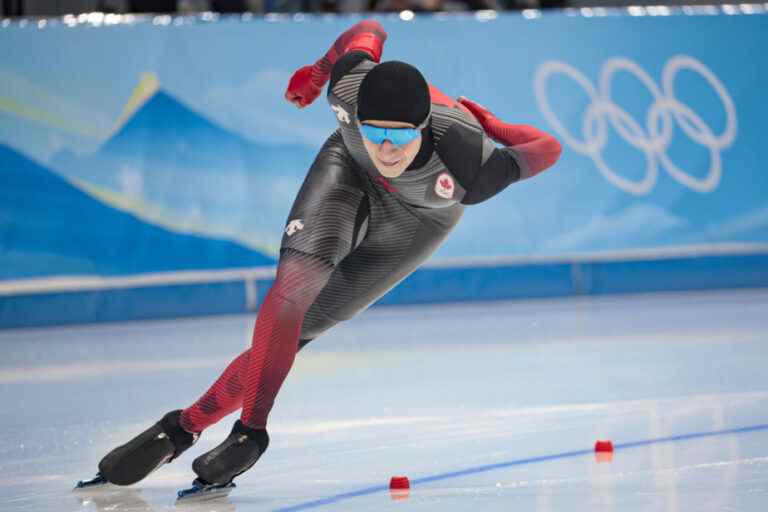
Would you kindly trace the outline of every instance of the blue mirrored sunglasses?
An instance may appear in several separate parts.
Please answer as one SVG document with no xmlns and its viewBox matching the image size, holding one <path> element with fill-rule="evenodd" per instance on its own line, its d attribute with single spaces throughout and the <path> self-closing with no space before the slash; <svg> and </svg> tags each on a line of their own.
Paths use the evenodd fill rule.
<svg viewBox="0 0 768 512">
<path fill-rule="evenodd" d="M 416 128 L 386 128 L 374 126 L 366 124 L 360 124 L 361 133 L 368 139 L 375 144 L 382 144 L 385 140 L 389 140 L 393 145 L 401 146 L 409 143 L 416 139 L 420 134 L 420 130 Z"/>
</svg>

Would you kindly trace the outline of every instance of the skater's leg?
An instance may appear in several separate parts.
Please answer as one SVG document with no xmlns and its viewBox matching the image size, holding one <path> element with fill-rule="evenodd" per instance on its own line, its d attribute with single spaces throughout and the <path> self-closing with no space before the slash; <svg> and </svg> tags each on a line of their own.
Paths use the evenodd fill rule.
<svg viewBox="0 0 768 512">
<path fill-rule="evenodd" d="M 291 211 L 281 246 L 281 255 L 275 280 L 259 310 L 245 372 L 240 372 L 244 393 L 242 414 L 228 438 L 218 446 L 194 460 L 193 468 L 201 480 L 211 483 L 226 483 L 253 465 L 264 451 L 268 441 L 266 430 L 267 418 L 279 390 L 293 363 L 300 341 L 301 326 L 306 313 L 328 281 L 335 267 L 352 251 L 367 210 L 364 193 L 360 186 L 361 177 L 349 166 L 350 160 L 337 133 L 325 145 L 309 172 Z"/>
<path fill-rule="evenodd" d="M 298 347 L 302 321 L 308 309 L 327 282 L 335 266 L 322 259 L 288 249 L 281 259 L 277 278 L 260 310 L 253 336 L 251 352 L 248 363 L 248 370 L 245 374 L 245 391 L 241 420 L 251 428 L 262 429 L 266 427 L 267 418 L 279 390 L 293 363 Z"/>
<path fill-rule="evenodd" d="M 307 312 L 339 263 L 347 257 L 364 231 L 362 227 L 368 215 L 368 199 L 365 192 L 367 181 L 351 166 L 351 160 L 340 135 L 331 136 L 319 153 L 300 190 L 289 214 L 287 228 L 281 243 L 281 256 L 276 279 L 260 309 L 252 341 L 252 347 L 245 376 L 242 422 L 253 429 L 264 429 L 276 395 L 293 363 L 299 344 L 302 323 Z"/>
<path fill-rule="evenodd" d="M 326 283 L 334 267 L 331 263 L 319 258 L 287 248 L 283 253 L 278 266 L 276 279 L 259 311 L 254 331 L 252 344 L 246 365 L 242 421 L 237 421 L 228 438 L 217 447 L 196 459 L 192 465 L 200 480 L 208 483 L 225 484 L 254 464 L 266 449 L 269 441 L 266 431 L 266 419 L 278 392 L 293 363 L 298 347 L 302 320 L 310 306 Z M 237 378 L 237 373 L 232 369 L 233 378 Z"/>
<path fill-rule="evenodd" d="M 281 256 L 287 251 L 296 254 L 313 255 L 313 267 L 322 261 L 335 265 L 349 253 L 360 230 L 367 207 L 359 176 L 348 167 L 348 156 L 338 132 L 329 138 L 313 164 L 295 201 L 289 216 L 289 223 L 295 221 L 300 228 L 286 230 L 281 249 Z M 272 349 L 265 353 L 268 343 L 255 352 L 257 357 L 250 362 L 251 348 L 236 358 L 208 391 L 190 407 L 184 410 L 182 421 L 185 429 L 194 432 L 201 431 L 242 406 L 244 389 L 250 385 L 252 389 L 250 400 L 259 400 L 261 409 L 257 415 L 264 417 L 264 398 L 257 398 L 256 380 L 270 377 L 270 371 L 275 371 L 277 376 L 288 371 L 295 355 L 291 353 L 290 341 L 282 340 L 280 350 Z M 270 300 L 261 306 L 252 343 L 255 347 L 258 330 L 262 339 L 275 323 L 274 301 Z M 282 293 L 303 295 L 296 303 L 315 299 L 291 284 L 287 280 L 296 280 L 298 275 L 291 277 L 286 269 L 281 273 L 286 281 L 280 285 L 283 289 L 294 288 Z M 277 392 L 279 382 L 261 391 L 268 394 Z M 308 283 L 307 289 L 324 285 L 323 279 L 314 285 Z M 268 364 L 270 368 L 262 378 L 262 364 Z M 297 340 L 297 350 L 309 340 Z M 295 327 L 295 320 L 290 322 L 288 329 Z M 264 315 L 263 326 L 258 326 Z M 245 376 L 250 372 L 256 372 L 250 377 Z M 274 317 L 266 322 L 269 315 Z"/>
<path fill-rule="evenodd" d="M 251 349 L 247 349 L 230 363 L 222 374 L 206 393 L 197 400 L 194 404 L 183 411 L 180 422 L 183 428 L 190 432 L 201 432 L 208 427 L 216 423 L 225 416 L 241 408 L 243 400 L 243 372 L 247 371 L 248 363 Z"/>
<path fill-rule="evenodd" d="M 243 403 L 245 374 L 248 370 L 248 363 L 251 350 L 250 347 L 232 361 L 222 374 L 206 393 L 193 404 L 182 412 L 180 423 L 183 428 L 189 432 L 199 433 L 217 422 L 225 416 L 241 408 Z M 299 339 L 298 351 L 312 340 L 306 339 Z"/>
<path fill-rule="evenodd" d="M 174 459 L 194 443 L 200 431 L 242 406 L 245 375 L 250 370 L 251 348 L 239 355 L 228 367 L 212 387 L 194 404 L 185 411 L 172 411 L 160 421 L 127 443 L 110 452 L 99 464 L 100 473 L 107 481 L 120 485 L 129 485 L 142 479 L 159 466 Z M 332 272 L 333 265 L 319 258 L 288 249 L 284 253 L 279 266 L 277 278 L 260 312 L 254 332 L 254 347 L 261 358 L 262 378 L 278 380 L 268 391 L 276 394 L 291 365 L 299 344 L 301 320 Z M 254 430 L 238 421 L 230 437 L 215 450 L 206 454 L 213 459 L 233 442 L 246 438 L 252 442 L 252 449 L 235 451 L 235 455 L 204 465 L 208 472 L 198 471 L 199 476 L 208 475 L 211 482 L 218 480 L 225 483 L 252 465 L 268 444 L 268 437 L 265 430 Z M 263 347 L 263 343 L 277 343 L 278 347 Z"/>
<path fill-rule="evenodd" d="M 303 315 L 327 279 L 322 277 L 323 272 L 329 274 L 331 266 L 320 261 L 315 261 L 310 265 L 299 263 L 309 275 L 298 274 L 288 277 L 292 273 L 290 260 L 298 258 L 293 255 L 282 258 L 279 272 L 281 276 L 273 287 L 259 313 L 253 336 L 254 345 L 262 343 L 264 347 L 269 346 L 269 342 L 256 341 L 267 334 L 277 336 L 289 336 L 288 342 L 278 344 L 278 348 L 287 350 L 272 350 L 271 354 L 263 348 L 256 352 L 262 359 L 256 361 L 257 368 L 266 368 L 262 378 L 269 379 L 279 378 L 280 384 L 290 368 L 300 343 L 298 339 L 294 345 L 294 350 L 290 350 L 292 334 L 276 330 L 277 325 L 289 331 L 293 328 L 297 339 L 300 322 L 296 319 L 296 315 Z M 217 422 L 225 416 L 243 407 L 245 385 L 248 381 L 250 359 L 253 348 L 245 351 L 232 361 L 213 385 L 194 404 L 183 411 L 181 418 L 181 425 L 186 431 L 198 433 Z M 274 310 L 275 304 L 287 299 L 289 306 L 280 313 L 283 317 L 279 323 Z M 303 290 L 292 281 L 301 281 L 304 285 Z M 283 295 L 276 300 L 271 297 L 273 293 Z M 309 256 L 303 256 L 298 259 L 311 260 Z M 262 374 L 257 374 L 254 378 L 259 378 Z M 279 389 L 279 382 L 274 393 Z M 293 298 L 286 299 L 285 295 Z"/>
</svg>

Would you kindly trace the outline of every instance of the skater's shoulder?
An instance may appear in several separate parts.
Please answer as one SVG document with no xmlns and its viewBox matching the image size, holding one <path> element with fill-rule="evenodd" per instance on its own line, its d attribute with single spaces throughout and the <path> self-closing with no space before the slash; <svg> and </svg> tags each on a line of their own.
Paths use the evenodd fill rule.
<svg viewBox="0 0 768 512">
<path fill-rule="evenodd" d="M 331 70 L 331 75 L 329 87 L 329 92 L 341 81 L 345 78 L 357 78 L 361 81 L 365 74 L 376 65 L 368 53 L 361 51 L 350 51 L 338 59 Z"/>
<path fill-rule="evenodd" d="M 465 171 L 478 170 L 483 160 L 483 153 L 493 149 L 486 144 L 486 138 L 480 126 L 458 109 L 433 104 L 431 126 L 435 142 L 435 150 L 449 168 L 459 168 Z"/>
</svg>

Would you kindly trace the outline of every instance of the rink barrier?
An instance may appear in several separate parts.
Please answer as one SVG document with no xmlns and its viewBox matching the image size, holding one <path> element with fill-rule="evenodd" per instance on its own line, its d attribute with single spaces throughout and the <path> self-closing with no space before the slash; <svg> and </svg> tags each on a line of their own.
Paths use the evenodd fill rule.
<svg viewBox="0 0 768 512">
<path fill-rule="evenodd" d="M 768 248 L 724 247 L 703 255 L 695 250 L 598 255 L 542 259 L 516 258 L 446 261 L 425 265 L 378 301 L 376 305 L 398 305 L 507 300 L 575 296 L 759 287 L 768 287 Z M 72 278 L 36 279 L 0 282 L 0 328 L 13 328 L 245 313 L 257 311 L 273 281 L 274 268 L 251 269 L 204 272 L 186 272 L 107 278 Z"/>
</svg>

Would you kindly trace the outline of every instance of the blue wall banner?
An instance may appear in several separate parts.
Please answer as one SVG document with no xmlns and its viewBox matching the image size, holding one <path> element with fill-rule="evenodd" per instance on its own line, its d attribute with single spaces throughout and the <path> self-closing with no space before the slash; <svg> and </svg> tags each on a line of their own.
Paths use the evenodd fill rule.
<svg viewBox="0 0 768 512">
<path fill-rule="evenodd" d="M 354 17 L 216 17 L 91 15 L 58 19 L 0 21 L 0 48 L 14 50 L 0 52 L 0 304 L 0 326 L 19 322 L 20 309 L 11 314 L 10 297 L 30 283 L 40 293 L 54 293 L 62 279 L 119 278 L 150 274 L 272 267 L 292 201 L 318 149 L 335 128 L 335 117 L 322 97 L 306 109 L 298 110 L 282 98 L 292 71 L 319 58 L 339 34 L 361 18 Z M 600 257 L 622 261 L 634 254 L 765 254 L 768 244 L 768 175 L 764 171 L 768 102 L 764 100 L 768 69 L 754 60 L 768 45 L 768 15 L 761 5 L 714 8 L 661 8 L 419 16 L 407 21 L 395 15 L 378 18 L 389 34 L 382 58 L 410 61 L 448 95 L 474 98 L 507 122 L 533 125 L 554 134 L 563 144 L 562 160 L 540 176 L 512 186 L 491 200 L 471 208 L 431 262 L 456 269 L 521 259 Z M 734 280 L 732 286 L 763 285 L 768 269 L 752 263 L 753 281 Z M 247 293 L 226 288 L 238 305 Z M 605 267 L 600 289 L 612 290 Z M 550 288 L 568 294 L 572 283 Z M 108 318 L 120 318 L 119 307 L 113 306 Z"/>
</svg>

